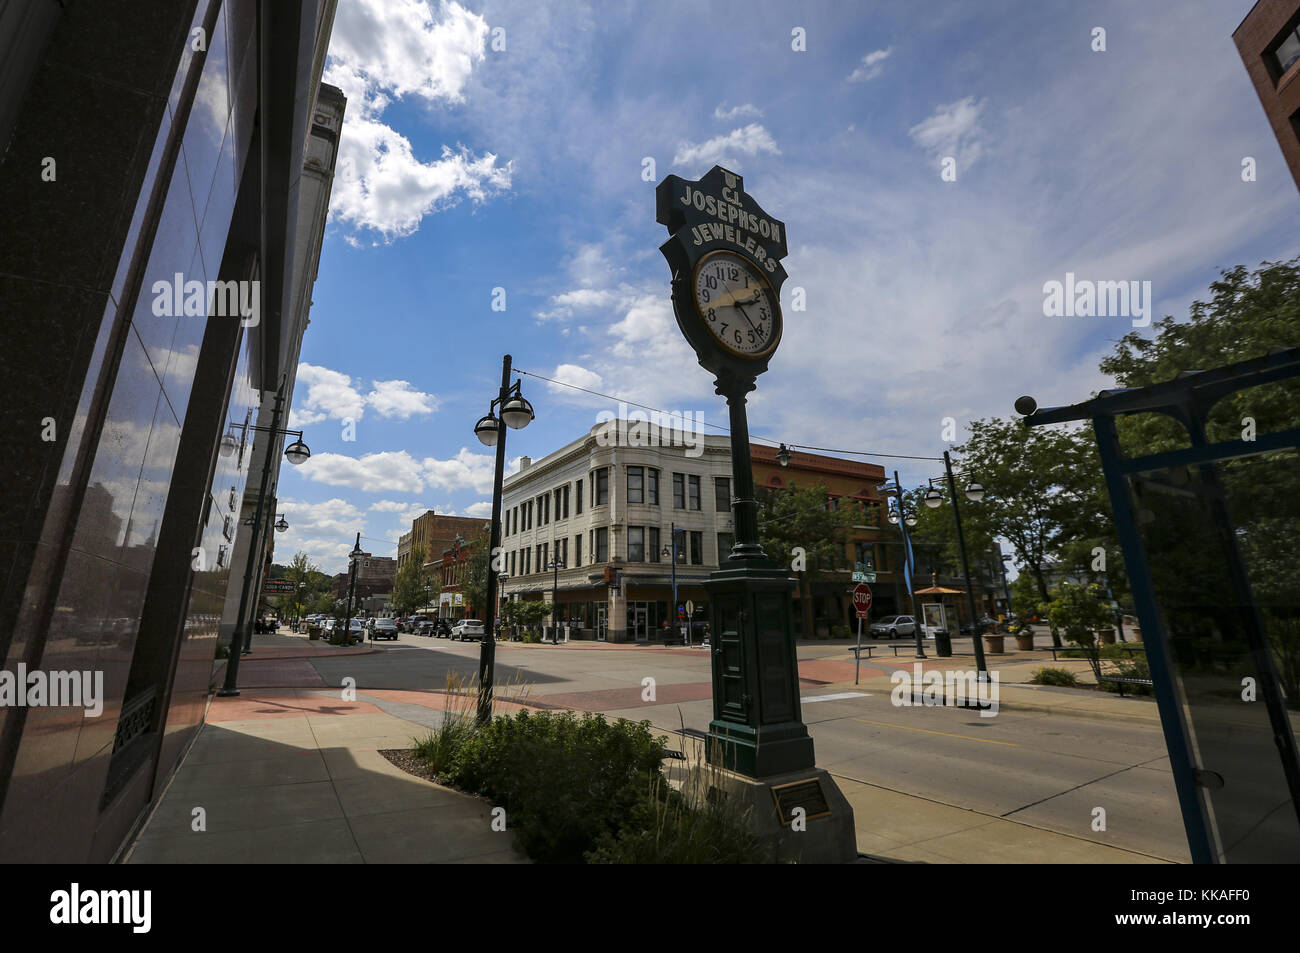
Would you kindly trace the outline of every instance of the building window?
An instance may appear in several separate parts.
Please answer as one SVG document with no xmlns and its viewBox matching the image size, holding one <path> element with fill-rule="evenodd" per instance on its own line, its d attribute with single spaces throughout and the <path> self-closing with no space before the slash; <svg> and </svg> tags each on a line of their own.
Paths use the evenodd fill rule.
<svg viewBox="0 0 1300 953">
<path fill-rule="evenodd" d="M 649 527 L 647 531 L 648 561 L 652 563 L 656 563 L 660 562 L 660 532 L 658 527 Z"/>
<path fill-rule="evenodd" d="M 593 496 L 593 506 L 606 505 L 609 501 L 609 468 L 601 468 L 593 472 L 592 484 Z"/>
<path fill-rule="evenodd" d="M 637 526 L 628 527 L 627 558 L 629 562 L 645 562 L 645 532 L 643 527 Z"/>
<path fill-rule="evenodd" d="M 697 511 L 701 509 L 700 482 L 700 477 L 697 475 L 691 475 L 688 479 L 688 509 Z"/>
<path fill-rule="evenodd" d="M 556 549 L 559 555 L 560 562 L 566 566 L 568 565 L 568 558 L 567 536 L 556 540 Z"/>
<path fill-rule="evenodd" d="M 734 544 L 734 534 L 728 533 L 717 533 L 718 557 L 718 563 L 720 564 L 727 559 L 730 552 Z"/>
<path fill-rule="evenodd" d="M 569 516 L 569 508 L 571 484 L 566 483 L 563 488 L 563 518 L 567 519 Z"/>
<path fill-rule="evenodd" d="M 673 473 L 673 505 L 675 509 L 685 509 L 685 476 L 680 473 Z"/>
<path fill-rule="evenodd" d="M 1300 26 L 1292 26 L 1282 34 L 1282 38 L 1272 54 L 1277 70 L 1278 79 L 1300 58 Z"/>
<path fill-rule="evenodd" d="M 626 468 L 627 474 L 627 502 L 639 504 L 644 503 L 644 468 L 639 466 L 630 466 Z"/>
<path fill-rule="evenodd" d="M 595 561 L 601 563 L 609 561 L 608 542 L 608 527 L 602 527 L 595 530 Z"/>
<path fill-rule="evenodd" d="M 575 545 L 574 550 L 575 561 L 574 566 L 582 566 L 582 535 L 574 535 L 574 541 Z M 579 489 L 578 499 L 581 500 L 581 493 Z"/>
<path fill-rule="evenodd" d="M 730 479 L 718 477 L 714 479 L 715 487 L 715 507 L 717 512 L 730 512 L 731 506 Z"/>
<path fill-rule="evenodd" d="M 550 521 L 550 503 L 551 501 L 550 494 L 544 494 L 539 498 L 541 513 L 541 524 L 546 526 Z"/>
<path fill-rule="evenodd" d="M 690 539 L 690 562 L 694 565 L 702 565 L 704 561 L 703 558 L 703 533 L 699 531 L 693 531 L 689 533 Z"/>
<path fill-rule="evenodd" d="M 509 574 L 513 577 L 516 573 L 516 551 L 512 550 L 510 553 L 510 563 Z"/>
<path fill-rule="evenodd" d="M 659 505 L 659 494 L 658 490 L 659 474 L 658 470 L 651 468 L 646 468 L 646 503 L 652 505 Z"/>
<path fill-rule="evenodd" d="M 576 513 L 580 515 L 583 511 L 583 481 L 579 479 L 576 483 L 576 491 L 575 495 L 576 505 Z"/>
</svg>

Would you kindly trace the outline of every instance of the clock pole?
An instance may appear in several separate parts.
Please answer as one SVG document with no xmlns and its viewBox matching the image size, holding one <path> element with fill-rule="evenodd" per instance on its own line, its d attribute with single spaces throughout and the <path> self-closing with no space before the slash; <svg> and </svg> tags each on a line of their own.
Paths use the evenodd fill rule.
<svg viewBox="0 0 1300 953">
<path fill-rule="evenodd" d="M 760 544 L 746 403 L 781 339 L 782 325 L 778 292 L 787 274 L 779 262 L 787 255 L 784 223 L 770 217 L 744 190 L 741 176 L 715 165 L 701 180 L 691 182 L 670 174 L 656 188 L 657 220 L 668 228 L 671 237 L 660 247 L 672 271 L 674 313 L 701 366 L 715 374 L 715 391 L 726 399 L 729 410 L 735 540 L 732 550 L 704 585 L 709 595 L 714 709 L 706 744 L 710 767 L 693 769 L 684 788 L 688 796 L 705 803 L 722 796 L 751 809 L 758 836 L 782 859 L 816 862 L 850 862 L 858 857 L 852 809 L 827 771 L 816 767 L 813 741 L 802 721 L 793 619 L 792 574 L 783 563 L 787 554 L 766 554 Z M 755 326 L 736 297 L 741 273 L 747 289 L 757 279 L 756 302 L 766 288 L 771 323 Z M 750 325 L 748 350 L 738 328 L 728 331 L 722 317 L 727 307 L 737 308 Z M 736 267 L 710 273 L 711 262 L 732 259 Z M 718 290 L 718 301 L 732 301 L 713 308 L 706 290 Z"/>
</svg>

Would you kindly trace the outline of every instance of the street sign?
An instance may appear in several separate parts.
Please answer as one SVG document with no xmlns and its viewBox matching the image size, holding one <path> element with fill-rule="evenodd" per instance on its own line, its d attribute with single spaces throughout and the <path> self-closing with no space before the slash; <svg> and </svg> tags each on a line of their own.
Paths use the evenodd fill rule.
<svg viewBox="0 0 1300 953">
<path fill-rule="evenodd" d="M 852 598 L 854 606 L 857 611 L 858 618 L 866 618 L 872 601 L 872 595 L 870 589 L 864 584 L 858 584 L 853 591 Z"/>
<path fill-rule="evenodd" d="M 875 572 L 869 571 L 855 571 L 852 575 L 852 581 L 855 583 L 873 583 L 877 581 Z"/>
</svg>

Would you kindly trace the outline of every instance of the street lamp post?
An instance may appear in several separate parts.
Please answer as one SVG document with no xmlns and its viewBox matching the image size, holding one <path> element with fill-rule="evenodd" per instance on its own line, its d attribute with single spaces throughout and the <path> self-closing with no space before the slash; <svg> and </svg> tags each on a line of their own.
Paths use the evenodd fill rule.
<svg viewBox="0 0 1300 953">
<path fill-rule="evenodd" d="M 672 622 L 674 626 L 679 625 L 678 616 L 679 612 L 677 583 L 676 576 L 676 566 L 679 558 L 678 535 L 687 532 L 684 528 L 679 531 L 672 522 L 670 532 L 671 547 L 664 547 L 661 555 L 670 558 L 671 564 L 672 591 L 673 595 Z M 687 620 L 686 634 L 683 638 L 684 644 L 691 647 L 690 620 Z"/>
<path fill-rule="evenodd" d="M 248 554 L 235 626 L 231 641 L 223 686 L 218 693 L 219 697 L 238 696 L 237 679 L 240 659 L 243 649 L 251 647 L 250 623 L 247 616 L 253 581 L 253 567 L 260 562 L 259 554 L 264 547 L 264 514 L 271 472 L 272 455 L 268 444 L 262 471 Z M 274 399 L 272 426 L 240 425 L 244 430 L 267 433 L 272 436 L 294 434 L 297 438 L 294 443 L 284 449 L 285 458 L 293 465 L 300 465 L 310 457 L 310 451 L 302 439 L 302 431 L 282 430 L 278 426 L 285 396 L 286 378 L 282 377 Z M 218 449 L 222 456 L 232 456 L 238 445 L 230 432 L 223 436 Z"/>
<path fill-rule="evenodd" d="M 357 561 L 363 554 L 359 542 L 361 537 L 358 531 L 354 548 L 349 554 L 349 590 L 343 635 L 344 640 L 343 644 L 346 646 L 350 640 L 350 626 L 355 589 L 357 570 Z"/>
<path fill-rule="evenodd" d="M 519 380 L 510 385 L 511 355 L 503 356 L 501 383 L 498 396 L 490 403 L 489 412 L 475 424 L 474 431 L 483 445 L 496 447 L 485 612 L 485 628 L 480 650 L 479 692 L 477 716 L 480 724 L 487 724 L 491 718 L 495 647 L 495 627 L 497 583 L 497 568 L 495 564 L 500 543 L 500 514 L 503 490 L 506 438 L 506 427 L 520 430 L 534 419 L 533 407 L 522 395 Z"/>
<path fill-rule="evenodd" d="M 961 521 L 955 480 L 952 469 L 949 452 L 945 450 L 944 455 L 946 478 L 952 503 L 956 530 L 965 581 L 971 620 L 974 650 L 979 681 L 987 681 L 988 676 L 981 635 L 979 631 L 978 619 L 968 558 Z M 970 480 L 965 489 L 965 494 L 969 500 L 977 502 L 986 494 L 982 484 Z M 932 487 L 925 495 L 926 506 L 936 507 L 942 504 L 942 494 Z"/>
<path fill-rule="evenodd" d="M 557 611 L 558 585 L 558 570 L 566 568 L 564 562 L 556 555 L 549 562 L 546 567 L 553 570 L 552 612 L 553 644 L 560 645 L 559 628 L 559 623 Z"/>
<path fill-rule="evenodd" d="M 914 560 L 908 527 L 915 526 L 917 522 L 916 513 L 905 507 L 898 472 L 894 470 L 894 484 L 881 487 L 887 494 L 895 496 L 897 501 L 896 509 L 891 508 L 888 515 L 889 522 L 898 526 L 903 537 L 905 578 L 911 609 L 916 649 L 915 659 L 927 659 L 923 646 L 924 630 L 917 617 L 912 582 L 915 572 Z M 936 654 L 943 656 L 941 643 L 936 638 Z"/>
</svg>

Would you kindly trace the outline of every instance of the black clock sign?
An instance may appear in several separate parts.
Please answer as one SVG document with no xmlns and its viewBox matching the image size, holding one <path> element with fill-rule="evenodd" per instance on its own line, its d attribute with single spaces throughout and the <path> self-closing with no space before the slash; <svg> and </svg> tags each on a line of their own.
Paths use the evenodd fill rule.
<svg viewBox="0 0 1300 953">
<path fill-rule="evenodd" d="M 681 331 L 695 350 L 700 364 L 724 380 L 751 383 L 765 369 L 781 338 L 783 321 L 778 292 L 787 275 L 780 262 L 787 254 L 784 223 L 772 218 L 744 191 L 742 177 L 715 165 L 702 179 L 693 182 L 671 174 L 656 187 L 657 221 L 667 227 L 671 236 L 660 248 L 671 268 L 674 310 Z"/>
</svg>

